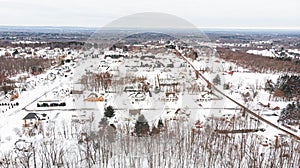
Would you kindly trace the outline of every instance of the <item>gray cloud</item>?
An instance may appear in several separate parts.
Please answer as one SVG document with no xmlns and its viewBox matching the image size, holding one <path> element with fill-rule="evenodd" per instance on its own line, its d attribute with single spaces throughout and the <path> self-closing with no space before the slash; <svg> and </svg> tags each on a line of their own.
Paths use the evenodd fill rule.
<svg viewBox="0 0 300 168">
<path fill-rule="evenodd" d="M 97 27 L 102 26 L 118 18 L 128 15 L 140 12 L 160 12 L 172 14 L 181 17 L 198 26 L 205 27 L 242 27 L 246 26 L 251 27 L 300 27 L 300 10 L 297 9 L 300 5 L 300 1 L 296 0 L 228 0 L 177 0 L 170 1 L 164 0 L 154 0 L 150 1 L 142 0 L 83 0 L 25 0 L 0 0 L 0 12 L 1 18 L 0 25 L 31 25 L 74 26 L 88 26 Z"/>
</svg>

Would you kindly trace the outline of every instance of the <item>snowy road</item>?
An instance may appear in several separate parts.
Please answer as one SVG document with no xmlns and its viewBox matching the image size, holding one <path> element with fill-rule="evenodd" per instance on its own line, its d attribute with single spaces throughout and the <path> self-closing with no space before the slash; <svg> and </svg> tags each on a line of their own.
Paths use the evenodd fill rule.
<svg viewBox="0 0 300 168">
<path fill-rule="evenodd" d="M 182 56 L 183 59 L 194 69 L 195 73 L 203 79 L 207 84 L 211 85 L 214 90 L 215 91 L 222 95 L 222 96 L 226 98 L 240 107 L 246 111 L 244 112 L 246 112 L 255 117 L 260 121 L 261 121 L 272 127 L 285 133 L 298 140 L 300 140 L 300 136 L 294 133 L 286 128 L 282 126 L 280 126 L 275 123 L 271 122 L 257 114 L 249 109 L 232 98 L 228 96 L 224 93 L 221 91 L 215 86 L 207 79 L 198 71 L 196 69 L 194 65 L 189 61 L 188 61 L 186 57 Z"/>
<path fill-rule="evenodd" d="M 22 110 L 28 111 L 25 109 L 30 105 L 37 101 L 39 99 L 55 89 L 56 89 L 62 85 L 63 84 L 58 84 L 57 82 L 57 84 L 51 87 L 51 88 L 40 95 L 37 95 L 37 97 L 31 98 L 30 98 L 28 103 L 28 100 L 25 104 L 25 105 L 20 106 L 19 109 L 15 110 L 14 112 L 9 115 L 10 116 L 14 115 Z"/>
</svg>

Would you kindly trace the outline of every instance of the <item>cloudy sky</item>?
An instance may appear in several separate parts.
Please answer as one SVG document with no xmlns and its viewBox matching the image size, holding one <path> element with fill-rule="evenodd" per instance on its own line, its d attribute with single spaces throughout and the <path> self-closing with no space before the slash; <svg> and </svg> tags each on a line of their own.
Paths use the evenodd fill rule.
<svg viewBox="0 0 300 168">
<path fill-rule="evenodd" d="M 178 16 L 190 22 L 199 27 L 233 27 L 264 28 L 292 28 L 300 29 L 300 0 L 146 0 L 70 0 L 0 0 L 0 25 L 35 26 L 73 26 L 96 27 L 104 26 L 114 20 L 124 16 L 142 12 L 162 12 Z"/>
</svg>

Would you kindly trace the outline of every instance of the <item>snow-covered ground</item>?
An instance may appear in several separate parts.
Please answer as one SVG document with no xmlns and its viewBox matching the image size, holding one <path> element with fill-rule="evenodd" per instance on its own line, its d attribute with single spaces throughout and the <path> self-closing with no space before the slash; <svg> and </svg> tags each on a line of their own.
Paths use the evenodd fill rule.
<svg viewBox="0 0 300 168">
<path fill-rule="evenodd" d="M 262 50 L 248 50 L 247 53 L 257 55 L 266 56 L 264 57 L 280 58 L 285 57 L 295 59 L 293 58 L 299 59 L 299 57 L 300 51 L 296 49 L 292 49 L 284 50 L 279 51 L 274 49 L 266 49 Z"/>
<path fill-rule="evenodd" d="M 251 54 L 264 56 L 269 57 L 276 57 L 276 53 L 275 55 L 274 51 L 270 50 L 248 50 L 247 53 Z"/>
<path fill-rule="evenodd" d="M 53 90 L 60 87 L 62 84 L 60 80 L 52 81 L 40 81 L 39 78 L 44 75 L 42 74 L 39 76 L 33 76 L 27 80 L 31 80 L 35 81 L 35 85 L 33 89 L 29 89 L 21 92 L 19 98 L 10 103 L 18 102 L 20 106 L 17 106 L 11 109 L 5 109 L 5 112 L 0 114 L 1 123 L 0 121 L 1 140 L 0 145 L 1 151 L 11 150 L 16 140 L 21 139 L 19 138 L 24 138 L 23 131 L 23 123 L 24 123 L 23 119 L 27 113 L 26 109 L 32 107 L 36 107 L 36 102 L 39 99 L 43 97 Z M 67 80 L 62 78 L 61 81 L 67 82 Z M 36 108 L 31 109 L 35 111 Z"/>
<path fill-rule="evenodd" d="M 216 88 L 270 122 L 290 132 L 294 131 L 280 125 L 277 121 L 281 110 L 274 110 L 275 107 L 283 108 L 290 102 L 276 101 L 270 99 L 270 94 L 263 89 L 267 80 L 276 81 L 280 74 L 270 74 L 252 73 L 247 70 L 214 57 L 209 60 L 202 59 L 196 61 L 191 59 L 183 60 L 172 53 L 156 55 L 156 59 L 143 61 L 138 58 L 106 59 L 102 55 L 98 58 L 78 58 L 75 63 L 68 63 L 61 67 L 53 68 L 42 74 L 35 76 L 30 76 L 27 80 L 27 89 L 19 92 L 19 97 L 11 102 L 6 98 L 1 98 L 0 103 L 18 103 L 12 109 L 8 106 L 0 106 L 0 149 L 0 156 L 13 150 L 17 141 L 21 139 L 27 142 L 49 142 L 55 138 L 61 141 L 61 145 L 78 155 L 85 149 L 82 145 L 78 145 L 88 133 L 99 133 L 99 124 L 104 116 L 105 107 L 112 106 L 115 110 L 115 116 L 108 119 L 108 123 L 116 128 L 118 133 L 124 133 L 123 129 L 129 126 L 132 132 L 125 134 L 116 134 L 120 137 L 134 138 L 132 129 L 141 113 L 148 122 L 150 127 L 156 127 L 160 119 L 170 130 L 172 136 L 187 135 L 195 128 L 198 121 L 202 132 L 204 127 L 214 126 L 212 118 L 228 122 L 228 129 L 232 123 L 239 122 L 253 129 L 261 128 L 266 130 L 252 133 L 260 137 L 274 140 L 276 136 L 285 133 L 265 123 L 254 122 L 252 117 L 242 117 L 243 109 L 233 102 L 210 88 L 204 80 L 196 77 L 193 67 L 201 72 L 204 77 L 211 81 L 218 75 L 220 76 L 220 84 Z M 93 73 L 102 74 L 108 73 L 112 74 L 112 85 L 107 88 L 101 87 L 97 88 L 87 88 L 82 81 L 82 77 Z M 23 118 L 30 113 L 35 113 L 44 120 L 39 121 L 40 128 L 24 127 L 25 122 Z M 94 94 L 103 96 L 103 101 L 91 102 L 85 99 Z M 66 104 L 59 106 L 46 105 L 38 106 L 39 103 L 50 103 L 54 101 Z M 180 133 L 176 132 L 178 120 L 186 130 Z M 158 146 L 156 150 L 162 148 L 167 152 L 178 141 L 168 146 Z M 52 80 L 48 79 L 50 73 L 57 77 Z M 77 94 L 72 94 L 71 91 L 83 91 Z M 224 89 L 223 85 L 229 85 L 228 89 Z M 30 136 L 30 130 L 34 130 L 34 134 Z M 300 131 L 292 133 L 300 136 Z M 135 139 L 131 142 L 143 142 Z M 167 67 L 170 63 L 175 67 Z M 269 103 L 268 108 L 262 106 Z M 266 56 L 271 53 L 261 53 Z M 242 96 L 248 94 L 247 99 Z M 242 124 L 238 129 L 243 129 Z M 114 148 L 115 152 L 120 148 Z M 156 138 L 164 135 L 159 134 Z"/>
</svg>

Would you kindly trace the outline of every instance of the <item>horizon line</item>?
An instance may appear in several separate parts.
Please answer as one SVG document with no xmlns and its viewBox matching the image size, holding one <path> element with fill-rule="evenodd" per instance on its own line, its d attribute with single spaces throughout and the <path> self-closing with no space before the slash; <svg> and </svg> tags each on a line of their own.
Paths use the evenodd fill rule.
<svg viewBox="0 0 300 168">
<path fill-rule="evenodd" d="M 201 29 L 214 30 L 214 29 L 219 30 L 299 30 L 300 32 L 300 27 L 293 26 L 291 27 L 279 27 L 273 26 L 275 27 L 265 26 L 196 26 L 195 28 Z M 55 25 L 1 25 L 0 23 L 0 27 L 34 27 L 41 28 L 45 27 L 52 28 L 83 28 L 96 29 L 100 29 L 106 27 L 104 26 L 89 26 L 71 25 L 63 25 L 59 26 Z"/>
</svg>

